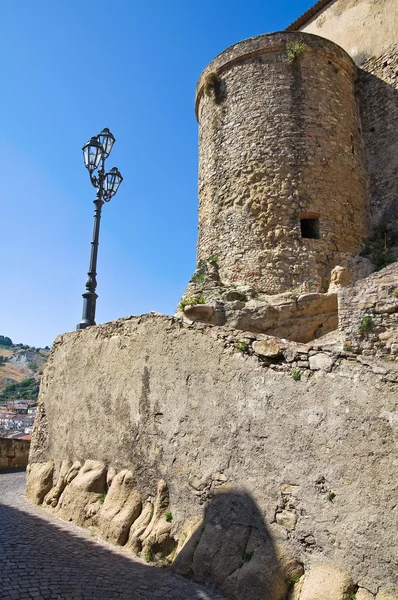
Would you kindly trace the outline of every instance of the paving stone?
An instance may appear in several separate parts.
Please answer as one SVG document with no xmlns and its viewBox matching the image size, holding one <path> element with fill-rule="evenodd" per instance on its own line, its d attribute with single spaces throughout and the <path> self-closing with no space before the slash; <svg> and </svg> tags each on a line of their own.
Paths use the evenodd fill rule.
<svg viewBox="0 0 398 600">
<path fill-rule="evenodd" d="M 25 472 L 4 473 L 0 474 L 0 560 L 2 567 L 0 582 L 0 600 L 164 600 L 223 600 L 220 596 L 167 570 L 148 565 L 122 549 L 112 547 L 107 543 L 92 537 L 90 533 L 68 522 L 63 521 L 26 501 L 24 497 Z"/>
</svg>

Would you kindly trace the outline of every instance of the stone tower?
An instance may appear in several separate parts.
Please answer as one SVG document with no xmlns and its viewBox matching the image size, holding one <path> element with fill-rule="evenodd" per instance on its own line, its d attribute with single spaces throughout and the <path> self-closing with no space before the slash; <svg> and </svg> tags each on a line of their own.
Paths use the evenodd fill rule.
<svg viewBox="0 0 398 600">
<path fill-rule="evenodd" d="M 371 262 L 358 256 L 369 236 L 369 194 L 356 86 L 358 68 L 348 54 L 333 42 L 315 35 L 301 32 L 283 32 L 258 36 L 238 43 L 224 51 L 207 66 L 199 80 L 196 92 L 196 113 L 199 124 L 199 227 L 196 270 L 185 293 L 182 305 L 199 302 L 210 306 L 183 310 L 187 318 L 229 325 L 241 329 L 278 335 L 298 341 L 308 341 L 337 328 L 337 288 L 369 274 L 372 269 Z"/>
<path fill-rule="evenodd" d="M 238 284 L 254 285 L 260 292 L 273 295 L 293 290 L 304 292 L 326 292 L 329 286 L 331 270 L 345 258 L 359 253 L 368 233 L 368 196 L 363 147 L 355 92 L 356 66 L 346 52 L 332 42 L 314 35 L 299 33 L 277 33 L 248 39 L 225 50 L 208 65 L 199 79 L 196 96 L 196 111 L 199 124 L 199 233 L 197 249 L 198 269 L 211 257 L 216 257 L 220 281 L 227 286 Z"/>
</svg>

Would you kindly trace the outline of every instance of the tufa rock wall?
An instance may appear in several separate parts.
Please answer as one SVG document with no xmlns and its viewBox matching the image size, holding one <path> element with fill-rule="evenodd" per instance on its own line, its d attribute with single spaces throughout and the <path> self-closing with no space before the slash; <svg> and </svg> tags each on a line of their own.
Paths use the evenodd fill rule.
<svg viewBox="0 0 398 600">
<path fill-rule="evenodd" d="M 148 560 L 169 560 L 178 572 L 215 586 L 224 596 L 238 600 L 280 600 L 288 597 L 303 600 L 345 600 L 359 585 L 358 598 L 396 598 L 398 569 L 396 547 L 397 513 L 398 372 L 396 363 L 379 363 L 343 350 L 342 344 L 304 345 L 256 334 L 200 324 L 187 325 L 172 317 L 148 315 L 121 320 L 58 337 L 55 343 L 43 377 L 31 449 L 27 494 L 33 501 L 63 517 L 86 526 L 113 543 L 120 544 Z"/>
</svg>

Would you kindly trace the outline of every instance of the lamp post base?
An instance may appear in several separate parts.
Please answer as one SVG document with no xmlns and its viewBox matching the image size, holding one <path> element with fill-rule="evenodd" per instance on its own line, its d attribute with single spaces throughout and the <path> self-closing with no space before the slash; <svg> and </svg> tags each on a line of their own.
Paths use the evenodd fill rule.
<svg viewBox="0 0 398 600">
<path fill-rule="evenodd" d="M 83 311 L 82 318 L 81 322 L 77 325 L 76 330 L 84 329 L 88 327 L 96 325 L 94 318 L 95 314 L 97 294 L 94 292 L 90 292 L 88 291 L 82 294 L 83 300 Z"/>
</svg>

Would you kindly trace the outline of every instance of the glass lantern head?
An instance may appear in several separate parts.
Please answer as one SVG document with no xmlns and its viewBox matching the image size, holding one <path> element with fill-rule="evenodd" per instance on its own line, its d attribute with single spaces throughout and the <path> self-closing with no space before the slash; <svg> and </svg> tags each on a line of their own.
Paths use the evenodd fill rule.
<svg viewBox="0 0 398 600">
<path fill-rule="evenodd" d="M 109 155 L 115 142 L 115 138 L 108 128 L 104 128 L 97 137 L 98 140 L 103 149 L 104 156 L 106 159 Z"/>
<path fill-rule="evenodd" d="M 89 170 L 90 174 L 98 168 L 101 159 L 103 154 L 103 149 L 97 138 L 98 137 L 93 137 L 82 147 L 84 157 L 85 167 Z"/>
<path fill-rule="evenodd" d="M 104 186 L 104 190 L 106 195 L 109 199 L 115 195 L 123 179 L 119 171 L 115 166 L 105 175 Z"/>
</svg>

